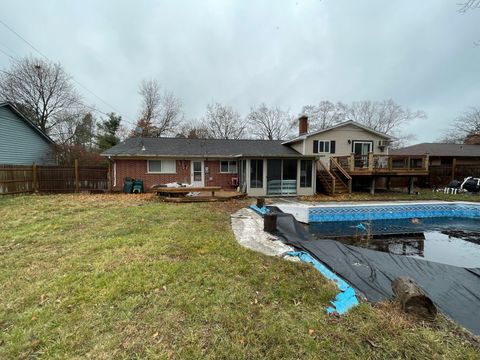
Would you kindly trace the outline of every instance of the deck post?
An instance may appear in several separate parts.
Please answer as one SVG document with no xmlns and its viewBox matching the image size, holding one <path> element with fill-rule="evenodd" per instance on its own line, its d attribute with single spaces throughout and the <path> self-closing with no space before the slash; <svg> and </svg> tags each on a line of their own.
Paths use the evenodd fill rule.
<svg viewBox="0 0 480 360">
<path fill-rule="evenodd" d="M 350 159 L 350 171 L 353 172 L 355 167 L 355 155 L 352 153 L 351 152 Z"/>
<path fill-rule="evenodd" d="M 351 194 L 352 192 L 352 178 L 348 179 L 348 193 Z"/>
<path fill-rule="evenodd" d="M 371 181 L 370 190 L 370 194 L 373 195 L 375 194 L 375 176 L 372 176 Z"/>
<path fill-rule="evenodd" d="M 408 193 L 409 194 L 413 194 L 414 183 L 414 179 L 411 175 L 409 178 Z"/>
<path fill-rule="evenodd" d="M 368 155 L 368 167 L 369 171 L 373 171 L 374 167 L 374 159 L 373 152 L 369 152 Z"/>
<path fill-rule="evenodd" d="M 388 176 L 386 178 L 386 188 L 389 192 L 391 189 L 391 178 L 392 177 Z"/>
</svg>

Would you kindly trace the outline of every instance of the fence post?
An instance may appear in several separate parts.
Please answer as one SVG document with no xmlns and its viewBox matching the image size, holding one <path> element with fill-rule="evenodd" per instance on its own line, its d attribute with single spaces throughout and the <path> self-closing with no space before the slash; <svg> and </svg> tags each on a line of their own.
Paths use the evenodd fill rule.
<svg viewBox="0 0 480 360">
<path fill-rule="evenodd" d="M 79 179 L 78 159 L 75 159 L 74 162 L 74 166 L 75 184 L 75 192 L 78 193 L 80 188 Z"/>
<path fill-rule="evenodd" d="M 456 158 L 453 158 L 452 163 L 451 179 L 451 180 L 455 180 L 456 160 Z"/>
<path fill-rule="evenodd" d="M 33 162 L 32 167 L 32 187 L 34 192 L 36 192 L 38 191 L 37 182 L 37 167 L 35 162 Z"/>
<path fill-rule="evenodd" d="M 108 160 L 108 165 L 107 182 L 107 186 L 108 192 L 111 192 L 112 190 L 111 173 L 111 162 L 112 161 Z"/>
</svg>

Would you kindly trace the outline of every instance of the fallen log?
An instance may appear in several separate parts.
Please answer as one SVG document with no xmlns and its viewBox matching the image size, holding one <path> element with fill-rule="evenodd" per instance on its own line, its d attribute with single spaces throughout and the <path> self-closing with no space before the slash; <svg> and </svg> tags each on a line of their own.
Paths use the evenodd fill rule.
<svg viewBox="0 0 480 360">
<path fill-rule="evenodd" d="M 403 310 L 408 313 L 412 313 L 426 320 L 433 320 L 437 313 L 437 309 L 433 302 L 411 278 L 405 277 L 397 277 L 392 283 L 392 289 L 396 298 L 400 303 Z"/>
</svg>

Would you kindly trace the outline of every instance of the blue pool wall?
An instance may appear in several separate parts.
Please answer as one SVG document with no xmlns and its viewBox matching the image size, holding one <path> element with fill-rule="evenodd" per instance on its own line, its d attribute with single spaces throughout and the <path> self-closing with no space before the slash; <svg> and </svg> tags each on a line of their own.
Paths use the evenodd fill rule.
<svg viewBox="0 0 480 360">
<path fill-rule="evenodd" d="M 323 222 L 352 221 L 359 220 L 359 221 L 370 220 L 399 219 L 418 218 L 443 217 L 474 218 L 480 218 L 480 205 L 457 203 L 450 203 L 446 204 L 416 204 L 382 205 L 356 206 L 313 206 L 308 209 L 308 223 Z"/>
</svg>

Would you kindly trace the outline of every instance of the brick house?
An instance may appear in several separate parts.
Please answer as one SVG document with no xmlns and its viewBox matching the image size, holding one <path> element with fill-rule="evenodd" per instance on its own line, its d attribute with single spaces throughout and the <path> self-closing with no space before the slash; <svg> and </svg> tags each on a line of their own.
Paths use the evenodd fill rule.
<svg viewBox="0 0 480 360">
<path fill-rule="evenodd" d="M 313 195 L 317 188 L 317 175 L 326 172 L 333 184 L 332 189 L 339 189 L 344 182 L 340 179 L 337 171 L 330 172 L 329 168 L 332 158 L 354 158 L 347 171 L 356 171 L 354 175 L 358 177 L 375 176 L 373 165 L 377 158 L 387 158 L 390 137 L 353 121 L 347 121 L 322 130 L 308 132 L 308 118 L 302 115 L 299 119 L 299 132 L 297 137 L 288 141 L 274 140 L 189 139 L 185 138 L 130 138 L 101 154 L 110 160 L 112 172 L 112 188 L 118 190 L 122 189 L 124 177 L 143 179 L 146 189 L 154 185 L 175 182 L 193 184 L 200 187 L 207 186 L 220 186 L 224 189 L 237 189 L 251 196 L 292 195 Z M 336 171 L 341 166 L 336 162 Z"/>
<path fill-rule="evenodd" d="M 223 189 L 237 189 L 252 196 L 279 195 L 310 195 L 315 193 L 315 170 L 314 157 L 303 155 L 280 141 L 259 140 L 161 138 L 130 138 L 101 154 L 111 161 L 112 189 L 121 190 L 124 177 L 143 179 L 146 190 L 154 185 L 175 182 L 193 184 L 200 187 L 207 186 L 219 186 Z"/>
</svg>

